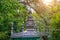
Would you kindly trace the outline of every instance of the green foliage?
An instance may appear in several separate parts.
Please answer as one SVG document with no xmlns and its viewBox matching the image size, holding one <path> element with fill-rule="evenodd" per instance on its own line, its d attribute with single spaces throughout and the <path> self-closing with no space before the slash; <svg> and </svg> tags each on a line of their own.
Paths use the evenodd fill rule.
<svg viewBox="0 0 60 40">
<path fill-rule="evenodd" d="M 52 33 L 52 38 L 50 39 L 55 40 L 59 40 L 60 38 L 60 29 L 59 31 L 60 27 L 60 13 L 56 13 L 58 14 L 54 14 L 52 17 L 51 22 L 51 30 L 53 30 Z"/>
<path fill-rule="evenodd" d="M 19 32 L 21 27 L 22 21 L 24 21 L 28 14 L 27 14 L 27 11 L 24 5 L 21 4 L 17 0 L 0 0 L 0 40 L 9 40 L 10 37 L 10 30 L 11 30 L 10 28 L 11 28 L 12 22 L 16 22 L 16 25 L 14 25 L 14 27 L 16 32 Z M 16 29 L 16 28 L 18 28 Z M 23 20 L 24 19 L 24 20 Z M 26 22 L 25 22 L 26 23 Z M 8 39 L 7 39 L 8 38 Z"/>
<path fill-rule="evenodd" d="M 10 31 L 11 33 L 10 29 L 11 31 L 12 22 L 14 22 L 14 28 L 15 32 L 20 32 L 21 28 L 21 25 L 24 20 L 24 27 L 26 27 L 26 19 L 28 15 L 27 13 L 28 13 L 24 5 L 21 4 L 17 1 L 19 0 L 0 0 L 0 40 L 10 40 Z M 50 10 L 52 14 L 55 14 L 50 16 L 48 14 L 47 16 L 44 14 L 45 16 L 43 17 L 48 17 L 46 16 L 51 17 L 52 18 L 48 20 L 50 20 L 50 25 L 47 25 L 51 28 L 48 28 L 54 31 L 51 32 L 51 37 L 52 35 L 51 40 L 59 40 L 60 38 L 60 30 L 56 30 L 56 29 L 60 29 L 60 4 L 59 4 L 52 6 L 51 9 L 47 9 Z M 45 24 L 43 19 L 39 16 L 37 16 L 39 15 L 35 13 L 33 14 L 32 15 L 34 20 L 37 20 L 35 21 L 34 21 L 36 25 L 39 29 L 40 31 L 44 31 L 45 29 L 44 28 L 44 24 Z M 49 13 L 49 11 L 46 12 Z M 47 21 L 47 20 L 46 19 L 46 21 Z M 54 29 L 55 30 L 53 30 L 53 29 Z"/>
<path fill-rule="evenodd" d="M 34 20 L 35 26 L 37 27 L 37 31 L 44 32 L 44 24 L 43 20 L 37 13 L 33 13 L 32 15 Z"/>
<path fill-rule="evenodd" d="M 52 30 L 51 35 L 51 37 L 52 35 L 51 40 L 60 40 L 60 4 L 56 4 L 58 5 L 51 7 L 53 8 L 52 11 L 54 13 L 56 13 L 51 16 L 50 25 L 50 29 Z"/>
</svg>

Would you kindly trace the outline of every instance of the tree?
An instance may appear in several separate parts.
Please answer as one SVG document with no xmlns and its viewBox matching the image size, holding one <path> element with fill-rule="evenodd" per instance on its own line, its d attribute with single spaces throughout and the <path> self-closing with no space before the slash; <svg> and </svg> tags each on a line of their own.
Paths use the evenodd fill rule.
<svg viewBox="0 0 60 40">
<path fill-rule="evenodd" d="M 60 8 L 60 3 L 57 2 L 57 4 L 53 6 L 51 10 L 52 10 L 52 13 L 54 13 L 51 17 L 50 24 L 52 25 L 50 27 L 52 32 L 51 33 L 52 35 L 50 36 L 52 36 L 51 40 L 59 40 L 60 38 L 59 34 L 60 36 L 60 26 L 59 28 L 60 24 L 60 10 L 59 12 Z"/>
<path fill-rule="evenodd" d="M 20 4 L 17 0 L 0 0 L 0 40 L 9 40 L 10 38 L 10 32 L 11 28 L 10 30 L 12 23 L 13 22 L 14 22 L 15 20 L 16 24 L 14 27 L 17 32 L 21 31 L 20 30 L 23 19 L 25 19 L 26 18 L 28 14 L 27 15 L 27 11 L 24 5 Z M 16 28 L 17 28 L 17 29 L 16 30 Z"/>
<path fill-rule="evenodd" d="M 57 0 L 53 0 L 53 5 L 50 8 L 46 7 L 41 0 L 24 0 L 24 1 L 19 1 L 27 5 L 28 5 L 32 8 L 37 12 L 37 14 L 39 14 L 40 17 L 41 17 L 43 20 L 44 21 L 45 32 L 47 32 L 49 28 L 48 28 L 50 24 L 50 20 L 52 15 L 53 15 L 59 11 L 60 11 L 60 8 L 59 8 L 60 6 L 57 7 L 57 5 L 60 5 L 60 4 L 57 4 Z M 59 10 L 58 9 L 59 9 Z M 60 12 L 59 13 L 60 13 Z M 59 24 L 59 23 L 58 24 Z"/>
</svg>

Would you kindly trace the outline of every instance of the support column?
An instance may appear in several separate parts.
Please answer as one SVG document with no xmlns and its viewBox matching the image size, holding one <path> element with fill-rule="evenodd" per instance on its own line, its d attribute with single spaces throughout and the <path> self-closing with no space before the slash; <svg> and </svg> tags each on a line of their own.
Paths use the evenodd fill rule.
<svg viewBox="0 0 60 40">
<path fill-rule="evenodd" d="M 11 34 L 13 34 L 14 33 L 13 22 L 12 23 L 11 30 Z"/>
<path fill-rule="evenodd" d="M 23 20 L 22 27 L 22 32 L 24 32 L 24 22 Z"/>
</svg>

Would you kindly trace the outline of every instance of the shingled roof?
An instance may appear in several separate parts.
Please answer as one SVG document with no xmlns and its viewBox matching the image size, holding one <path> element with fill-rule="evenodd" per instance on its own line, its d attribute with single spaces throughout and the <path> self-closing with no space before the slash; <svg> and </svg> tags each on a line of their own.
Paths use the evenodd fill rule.
<svg viewBox="0 0 60 40">
<path fill-rule="evenodd" d="M 30 31 L 26 30 L 26 31 L 18 33 L 15 33 L 11 34 L 11 38 L 15 38 L 26 37 L 40 37 L 40 34 L 38 32 L 34 31 Z"/>
</svg>

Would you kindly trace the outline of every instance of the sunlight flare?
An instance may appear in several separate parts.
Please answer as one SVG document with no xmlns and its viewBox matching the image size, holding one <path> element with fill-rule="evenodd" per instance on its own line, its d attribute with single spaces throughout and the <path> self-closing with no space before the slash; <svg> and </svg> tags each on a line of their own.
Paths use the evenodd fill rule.
<svg viewBox="0 0 60 40">
<path fill-rule="evenodd" d="M 42 0 L 44 4 L 48 5 L 51 4 L 52 0 Z"/>
</svg>

